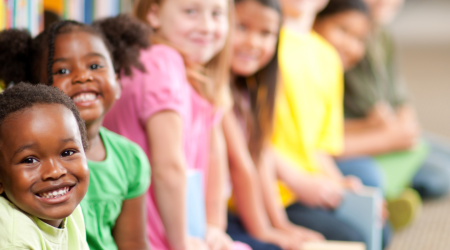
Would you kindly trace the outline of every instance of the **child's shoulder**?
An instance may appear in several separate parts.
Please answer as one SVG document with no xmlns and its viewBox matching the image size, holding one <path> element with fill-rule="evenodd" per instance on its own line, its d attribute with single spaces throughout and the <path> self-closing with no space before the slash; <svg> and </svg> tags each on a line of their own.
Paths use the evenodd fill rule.
<svg viewBox="0 0 450 250">
<path fill-rule="evenodd" d="M 100 133 L 103 141 L 110 146 L 111 146 L 116 149 L 120 149 L 136 151 L 143 152 L 143 151 L 140 146 L 123 136 L 111 131 L 104 127 L 100 127 Z"/>
<path fill-rule="evenodd" d="M 161 66 L 184 67 L 184 61 L 181 55 L 178 51 L 171 47 L 163 44 L 156 44 L 141 52 L 140 59 L 148 68 L 148 64 L 155 64 L 161 67 Z"/>
<path fill-rule="evenodd" d="M 29 249 L 34 246 L 39 246 L 39 229 L 36 224 L 30 216 L 20 210 L 13 204 L 6 199 L 0 195 L 0 232 L 2 232 L 0 235 L 0 249 Z"/>
</svg>

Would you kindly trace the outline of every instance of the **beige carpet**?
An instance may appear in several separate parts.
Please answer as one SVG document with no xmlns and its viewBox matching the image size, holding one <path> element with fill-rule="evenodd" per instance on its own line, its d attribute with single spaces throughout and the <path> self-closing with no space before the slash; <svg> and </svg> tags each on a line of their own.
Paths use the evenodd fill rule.
<svg viewBox="0 0 450 250">
<path fill-rule="evenodd" d="M 426 202 L 424 205 L 422 213 L 413 225 L 401 231 L 397 232 L 388 250 L 450 250 L 450 218 L 449 214 L 450 210 L 450 197 L 441 200 Z"/>
<path fill-rule="evenodd" d="M 417 108 L 419 119 L 425 130 L 450 138 L 450 12 L 450 0 L 409 0 L 402 13 L 392 27 L 398 41 L 401 67 L 408 87 L 413 97 L 413 102 Z M 450 196 L 441 200 L 425 202 L 421 215 L 417 221 L 409 227 L 395 234 L 389 250 L 450 250 Z"/>
</svg>

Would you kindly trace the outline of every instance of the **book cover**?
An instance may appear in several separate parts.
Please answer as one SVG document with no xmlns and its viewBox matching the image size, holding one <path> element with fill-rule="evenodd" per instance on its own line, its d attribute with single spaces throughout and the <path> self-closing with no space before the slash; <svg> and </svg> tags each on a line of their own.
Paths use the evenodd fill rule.
<svg viewBox="0 0 450 250">
<path fill-rule="evenodd" d="M 85 20 L 85 6 L 84 8 L 85 1 L 83 0 L 66 0 L 66 4 L 65 2 L 66 8 L 66 19 L 74 20 L 80 22 L 84 22 Z"/>
<path fill-rule="evenodd" d="M 7 18 L 6 13 L 6 0 L 0 0 L 0 31 L 5 29 L 6 27 Z"/>
<path fill-rule="evenodd" d="M 28 20 L 28 29 L 30 32 L 32 36 L 34 36 L 38 35 L 41 31 L 43 27 L 43 0 L 27 0 L 29 1 L 28 6 L 28 11 L 29 15 Z"/>
<path fill-rule="evenodd" d="M 353 242 L 347 242 L 329 241 L 325 241 L 323 242 L 308 242 L 304 244 L 303 243 L 302 249 L 305 250 L 365 250 L 366 248 L 364 244 L 365 243 Z"/>
<path fill-rule="evenodd" d="M 14 9 L 15 3 L 14 5 L 14 0 L 6 0 L 6 28 L 13 28 L 14 26 Z"/>
<path fill-rule="evenodd" d="M 364 187 L 359 193 L 349 192 L 346 193 L 340 206 L 335 211 L 336 217 L 357 230 L 364 237 L 367 250 L 382 250 L 382 225 L 383 227 L 382 218 L 382 206 L 383 198 L 382 193 L 379 189 L 370 187 Z"/>
<path fill-rule="evenodd" d="M 119 14 L 120 4 L 119 0 L 95 0 L 94 3 L 94 20 L 115 16 Z"/>
<path fill-rule="evenodd" d="M 14 22 L 13 27 L 19 29 L 28 29 L 29 21 L 29 12 L 28 14 L 29 8 L 29 1 L 27 0 L 15 0 L 14 3 L 14 18 L 13 16 Z"/>
<path fill-rule="evenodd" d="M 93 0 L 84 0 L 84 22 L 87 24 L 91 24 L 93 21 L 94 13 L 93 8 L 94 10 L 94 4 Z"/>
<path fill-rule="evenodd" d="M 186 205 L 187 230 L 189 236 L 198 238 L 203 239 L 205 238 L 207 221 L 206 223 L 205 199 L 204 196 L 203 180 L 202 175 L 199 171 L 193 170 L 188 170 L 187 177 L 186 201 Z"/>
</svg>

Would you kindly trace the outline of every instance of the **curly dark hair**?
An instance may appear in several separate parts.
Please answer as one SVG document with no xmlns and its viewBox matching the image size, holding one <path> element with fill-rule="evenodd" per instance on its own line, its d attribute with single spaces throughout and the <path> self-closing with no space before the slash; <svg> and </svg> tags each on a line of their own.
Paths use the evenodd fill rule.
<svg viewBox="0 0 450 250">
<path fill-rule="evenodd" d="M 330 16 L 340 13 L 348 11 L 357 11 L 369 16 L 369 10 L 366 4 L 363 0 L 330 0 L 328 4 L 322 11 L 317 14 L 317 19 L 321 19 Z"/>
<path fill-rule="evenodd" d="M 95 22 L 92 26 L 74 21 L 66 20 L 54 23 L 35 38 L 33 39 L 28 31 L 12 29 L 0 32 L 0 79 L 3 79 L 6 85 L 26 81 L 34 84 L 43 83 L 50 85 L 53 83 L 53 75 L 52 70 L 55 45 L 55 39 L 57 35 L 71 32 L 82 31 L 97 35 L 103 40 L 111 55 L 116 74 L 124 73 L 131 76 L 131 68 L 134 67 L 142 71 L 146 71 L 139 61 L 139 51 L 150 46 L 150 29 L 144 24 L 129 15 L 122 14 L 116 17 L 110 18 Z"/>
<path fill-rule="evenodd" d="M 75 117 L 78 125 L 84 150 L 87 150 L 88 146 L 87 134 L 85 124 L 81 118 L 80 113 L 72 100 L 56 87 L 53 87 L 42 84 L 19 83 L 7 89 L 2 93 L 0 95 L 0 128 L 1 128 L 5 119 L 10 115 L 19 111 L 29 108 L 37 104 L 59 104 L 63 105 L 71 111 Z M 0 135 L 0 141 L 1 139 L 1 133 Z"/>
</svg>

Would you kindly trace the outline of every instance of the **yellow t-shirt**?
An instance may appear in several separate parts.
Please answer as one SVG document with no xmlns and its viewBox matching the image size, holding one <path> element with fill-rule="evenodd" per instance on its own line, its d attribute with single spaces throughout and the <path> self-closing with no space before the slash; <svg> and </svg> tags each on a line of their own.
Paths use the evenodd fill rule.
<svg viewBox="0 0 450 250">
<path fill-rule="evenodd" d="M 0 249 L 5 250 L 31 249 L 48 250 L 89 250 L 86 239 L 85 228 L 82 212 L 79 205 L 70 216 L 64 219 L 61 228 L 56 228 L 49 225 L 34 216 L 27 214 L 20 210 L 13 204 L 0 195 Z"/>
<path fill-rule="evenodd" d="M 274 129 L 272 139 L 273 146 L 280 153 L 295 163 L 301 171 L 312 173 L 321 173 L 321 167 L 317 161 L 315 154 L 319 151 L 325 152 L 331 155 L 337 155 L 341 153 L 343 146 L 343 70 L 339 56 L 333 47 L 316 33 L 301 35 L 283 27 L 280 34 L 279 57 L 279 63 L 282 82 L 279 86 L 274 116 Z M 295 201 L 295 195 L 280 182 L 280 192 L 283 203 L 286 207 Z"/>
</svg>

